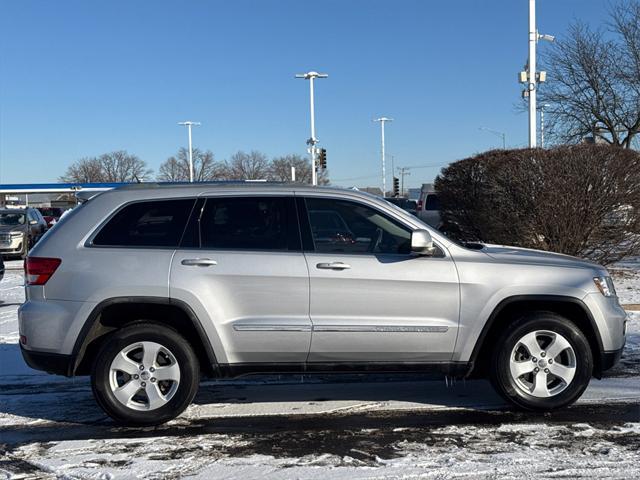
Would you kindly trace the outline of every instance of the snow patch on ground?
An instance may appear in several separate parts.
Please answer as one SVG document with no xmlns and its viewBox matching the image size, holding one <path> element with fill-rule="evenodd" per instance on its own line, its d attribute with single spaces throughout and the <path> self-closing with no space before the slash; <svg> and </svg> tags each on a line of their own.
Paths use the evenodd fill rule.
<svg viewBox="0 0 640 480">
<path fill-rule="evenodd" d="M 631 402 L 632 420 L 601 422 L 584 415 L 577 421 L 537 421 L 530 423 L 505 419 L 494 424 L 464 423 L 448 424 L 447 416 L 454 412 L 469 412 L 472 418 L 478 415 L 499 415 L 503 404 L 486 382 L 459 382 L 453 386 L 419 380 L 340 383 L 321 378 L 275 376 L 219 382 L 204 382 L 195 403 L 179 418 L 164 429 L 125 429 L 114 426 L 95 404 L 87 378 L 65 379 L 29 369 L 24 363 L 18 349 L 17 307 L 24 301 L 22 261 L 6 262 L 8 269 L 0 286 L 0 479 L 47 478 L 198 478 L 288 479 L 473 478 L 640 478 L 640 312 L 629 311 L 628 339 L 621 364 L 600 381 L 593 381 L 578 404 L 585 408 L 608 409 L 609 402 Z M 640 304 L 640 258 L 623 262 L 611 268 L 621 304 Z M 421 424 L 419 419 L 413 424 L 399 426 L 374 418 L 366 428 L 342 423 L 335 415 L 378 415 L 393 411 L 418 418 L 421 411 L 443 416 L 439 425 Z M 212 431 L 219 422 L 237 418 L 241 427 Z M 269 432 L 253 425 L 256 419 L 266 419 L 271 425 Z M 308 426 L 304 419 L 315 415 Z M 292 418 L 302 418 L 292 425 Z"/>
<path fill-rule="evenodd" d="M 618 263 L 609 268 L 609 272 L 611 273 L 620 302 L 622 305 L 640 304 L 640 257 L 635 257 Z"/>
</svg>

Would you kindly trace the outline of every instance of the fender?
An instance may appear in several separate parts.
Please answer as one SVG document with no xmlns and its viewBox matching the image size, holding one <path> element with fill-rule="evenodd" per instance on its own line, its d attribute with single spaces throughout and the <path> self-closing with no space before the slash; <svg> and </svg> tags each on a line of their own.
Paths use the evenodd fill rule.
<svg viewBox="0 0 640 480">
<path fill-rule="evenodd" d="M 125 297 L 114 297 L 102 301 L 94 308 L 82 327 L 76 340 L 71 355 L 71 360 L 69 364 L 67 376 L 73 376 L 79 365 L 83 357 L 86 346 L 85 342 L 98 318 L 104 309 L 115 304 L 138 303 L 144 303 L 162 305 L 169 305 L 177 307 L 183 311 L 187 316 L 195 329 L 204 347 L 209 363 L 213 367 L 215 372 L 218 372 L 218 363 L 213 349 L 209 339 L 198 317 L 189 305 L 183 301 L 166 297 L 134 296 L 129 296 Z"/>
<path fill-rule="evenodd" d="M 500 313 L 508 306 L 520 302 L 543 302 L 564 304 L 569 303 L 579 306 L 588 319 L 596 338 L 598 350 L 598 358 L 594 358 L 597 366 L 605 353 L 600 333 L 598 329 L 595 321 L 590 311 L 583 301 L 578 298 L 560 295 L 515 295 L 504 299 L 494 308 L 483 328 L 476 342 L 469 360 L 471 367 L 468 374 L 471 374 L 475 367 L 478 356 L 488 333 L 491 329 Z M 596 371 L 596 377 L 601 373 Z"/>
</svg>

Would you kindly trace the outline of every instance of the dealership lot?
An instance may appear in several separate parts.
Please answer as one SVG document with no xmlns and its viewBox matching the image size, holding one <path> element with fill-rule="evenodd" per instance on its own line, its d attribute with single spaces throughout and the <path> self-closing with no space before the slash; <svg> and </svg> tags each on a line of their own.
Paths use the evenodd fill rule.
<svg viewBox="0 0 640 480">
<path fill-rule="evenodd" d="M 630 311 L 630 330 L 622 362 L 601 381 L 594 380 L 576 406 L 550 414 L 511 413 L 486 382 L 478 381 L 447 383 L 414 376 L 335 379 L 330 377 L 272 376 L 221 382 L 204 381 L 193 405 L 177 420 L 159 428 L 133 429 L 115 427 L 95 405 L 87 378 L 65 379 L 30 370 L 22 361 L 17 344 L 17 307 L 23 300 L 21 261 L 8 261 L 5 278 L 0 284 L 0 411 L 1 447 L 0 474 L 8 478 L 131 478 L 142 476 L 162 479 L 189 474 L 201 478 L 237 476 L 240 471 L 245 478 L 377 478 L 383 476 L 410 478 L 470 478 L 487 476 L 574 477 L 630 478 L 639 476 L 640 422 L 640 312 Z M 640 302 L 640 270 L 636 261 L 616 265 L 616 282 L 621 301 L 632 309 Z"/>
</svg>

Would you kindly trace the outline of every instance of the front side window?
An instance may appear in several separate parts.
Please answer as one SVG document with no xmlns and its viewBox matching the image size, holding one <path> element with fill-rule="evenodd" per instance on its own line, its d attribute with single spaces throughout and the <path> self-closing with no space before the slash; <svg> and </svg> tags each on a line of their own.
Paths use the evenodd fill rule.
<svg viewBox="0 0 640 480">
<path fill-rule="evenodd" d="M 299 235 L 295 221 L 295 214 L 291 211 L 293 207 L 292 200 L 285 197 L 230 197 L 208 198 L 205 203 L 194 229 L 199 232 L 199 248 L 262 251 L 260 250 L 282 251 L 299 248 Z M 293 245 L 292 238 L 297 240 L 298 245 Z"/>
<path fill-rule="evenodd" d="M 311 230 L 316 252 L 321 253 L 386 254 L 410 254 L 411 231 L 395 220 L 377 210 L 359 203 L 334 199 L 306 198 L 306 203 Z"/>
<path fill-rule="evenodd" d="M 194 203 L 194 199 L 181 199 L 177 200 L 167 200 L 138 202 L 126 206 L 113 216 L 95 237 L 93 241 L 93 245 L 104 246 L 160 247 L 177 248 L 183 233 Z"/>
</svg>

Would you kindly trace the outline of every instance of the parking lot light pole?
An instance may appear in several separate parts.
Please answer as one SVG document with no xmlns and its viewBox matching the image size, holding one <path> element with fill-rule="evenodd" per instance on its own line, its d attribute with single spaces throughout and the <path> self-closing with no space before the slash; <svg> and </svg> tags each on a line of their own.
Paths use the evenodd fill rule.
<svg viewBox="0 0 640 480">
<path fill-rule="evenodd" d="M 555 37 L 552 35 L 546 35 L 539 34 L 536 24 L 536 0 L 529 0 L 529 53 L 527 77 L 526 81 L 527 85 L 526 91 L 529 101 L 529 147 L 534 149 L 537 145 L 537 92 L 538 84 L 545 81 L 543 76 L 544 72 L 540 72 L 540 79 L 538 76 L 536 61 L 536 48 L 539 40 L 545 40 L 553 43 Z"/>
<path fill-rule="evenodd" d="M 194 182 L 193 154 L 192 149 L 192 126 L 198 126 L 202 124 L 199 122 L 186 121 L 184 122 L 179 122 L 178 124 L 183 126 L 187 126 L 188 130 L 188 149 L 189 171 L 189 182 Z"/>
<path fill-rule="evenodd" d="M 393 121 L 393 119 L 385 117 L 379 117 L 373 121 L 378 122 L 381 124 L 381 153 L 382 175 L 382 195 L 384 199 L 386 192 L 386 178 L 385 145 L 385 123 Z"/>
<path fill-rule="evenodd" d="M 316 157 L 316 145 L 318 141 L 315 135 L 315 119 L 314 80 L 317 78 L 327 78 L 329 75 L 312 71 L 302 74 L 296 74 L 295 77 L 309 80 L 310 90 L 310 113 L 311 135 L 307 142 L 309 146 L 309 151 L 311 160 L 312 180 L 312 185 L 317 186 Z"/>
</svg>

